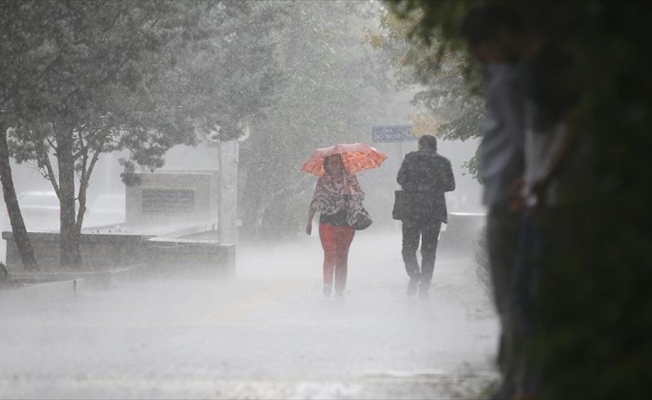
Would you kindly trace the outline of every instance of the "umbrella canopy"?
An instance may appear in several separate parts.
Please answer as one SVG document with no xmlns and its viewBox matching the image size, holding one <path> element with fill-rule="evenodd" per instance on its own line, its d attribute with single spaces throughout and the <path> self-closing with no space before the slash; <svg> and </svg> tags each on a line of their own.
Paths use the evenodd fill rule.
<svg viewBox="0 0 652 400">
<path fill-rule="evenodd" d="M 332 155 L 341 154 L 344 166 L 349 173 L 356 173 L 363 170 L 378 168 L 388 156 L 378 150 L 363 143 L 355 143 L 353 144 L 338 144 L 330 147 L 318 149 L 314 151 L 307 162 L 302 166 L 301 170 L 315 175 L 320 176 L 324 174 L 323 159 Z"/>
</svg>

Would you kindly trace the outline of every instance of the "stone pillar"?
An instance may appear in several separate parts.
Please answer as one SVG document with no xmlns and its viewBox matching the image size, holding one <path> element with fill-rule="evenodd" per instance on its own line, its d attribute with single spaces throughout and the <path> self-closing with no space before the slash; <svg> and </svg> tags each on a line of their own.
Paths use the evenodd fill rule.
<svg viewBox="0 0 652 400">
<path fill-rule="evenodd" d="M 238 141 L 228 141 L 224 142 L 220 142 L 220 185 L 219 196 L 218 219 L 219 242 L 223 244 L 230 244 L 237 245 L 237 211 L 238 177 L 238 161 L 239 145 Z"/>
</svg>

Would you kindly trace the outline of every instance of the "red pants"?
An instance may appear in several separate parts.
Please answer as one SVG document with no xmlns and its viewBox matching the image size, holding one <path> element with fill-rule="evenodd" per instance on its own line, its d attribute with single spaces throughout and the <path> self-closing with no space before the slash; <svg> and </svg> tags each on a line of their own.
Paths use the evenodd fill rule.
<svg viewBox="0 0 652 400">
<path fill-rule="evenodd" d="M 353 239 L 355 232 L 349 225 L 339 226 L 335 226 L 321 223 L 319 226 L 319 234 L 324 252 L 323 275 L 323 281 L 324 285 L 333 285 L 333 277 L 335 274 L 335 290 L 340 292 L 345 290 L 347 277 L 348 261 L 348 256 L 350 245 Z"/>
</svg>

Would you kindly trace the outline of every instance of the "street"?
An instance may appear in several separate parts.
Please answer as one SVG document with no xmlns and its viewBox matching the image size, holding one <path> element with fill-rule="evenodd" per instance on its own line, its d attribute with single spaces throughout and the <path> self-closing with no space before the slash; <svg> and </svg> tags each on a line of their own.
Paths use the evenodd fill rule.
<svg viewBox="0 0 652 400">
<path fill-rule="evenodd" d="M 406 279 L 400 253 L 400 232 L 378 233 L 373 230 L 358 232 L 351 248 L 348 285 L 345 300 L 325 299 L 321 292 L 321 248 L 316 235 L 273 247 L 239 246 L 237 257 L 237 276 L 230 280 L 154 277 L 134 282 L 120 282 L 108 291 L 85 290 L 80 298 L 68 303 L 44 304 L 37 310 L 17 310 L 0 315 L 0 398 L 437 398 L 466 397 L 476 394 L 495 378 L 492 361 L 497 334 L 497 322 L 484 289 L 476 276 L 476 266 L 472 255 L 455 255 L 440 248 L 429 301 L 405 296 Z"/>
</svg>

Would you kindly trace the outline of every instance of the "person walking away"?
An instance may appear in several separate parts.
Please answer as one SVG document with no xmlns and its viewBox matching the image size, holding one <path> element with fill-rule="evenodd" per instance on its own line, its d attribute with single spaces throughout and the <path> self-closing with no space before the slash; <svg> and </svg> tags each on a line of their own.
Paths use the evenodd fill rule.
<svg viewBox="0 0 652 400">
<path fill-rule="evenodd" d="M 500 319 L 500 334 L 497 361 L 501 376 L 501 381 L 491 398 L 510 398 L 516 393 L 516 362 L 514 356 L 514 298 L 512 287 L 515 271 L 516 255 L 519 239 L 519 208 L 516 199 L 520 199 L 517 186 L 523 171 L 524 114 L 524 85 L 522 67 L 518 65 L 519 55 L 516 50 L 519 39 L 525 30 L 520 16 L 510 10 L 494 4 L 485 4 L 471 9 L 464 17 L 460 29 L 470 53 L 484 65 L 485 111 L 482 123 L 482 138 L 479 149 L 480 157 L 479 174 L 484 184 L 483 203 L 488 209 L 486 232 L 495 307 Z"/>
<path fill-rule="evenodd" d="M 412 297 L 418 290 L 420 298 L 427 298 L 433 274 L 439 235 L 442 222 L 447 224 L 447 211 L 444 193 L 455 190 L 455 181 L 450 161 L 437 152 L 437 138 L 430 135 L 423 135 L 418 142 L 418 150 L 407 154 L 404 159 L 397 176 L 397 181 L 402 188 L 407 202 L 407 206 L 402 217 L 402 255 L 407 273 L 410 279 L 407 289 L 407 294 Z M 420 267 L 416 256 L 420 238 L 422 259 Z"/>
<path fill-rule="evenodd" d="M 350 246 L 354 237 L 355 231 L 349 224 L 349 211 L 359 208 L 365 195 L 360 186 L 355 175 L 348 172 L 345 168 L 340 154 L 324 157 L 323 164 L 325 173 L 319 178 L 309 207 L 308 220 L 306 227 L 306 234 L 311 235 L 314 216 L 316 212 L 320 212 L 319 223 L 319 235 L 324 252 L 323 269 L 323 295 L 330 298 L 333 287 L 338 298 L 342 297 L 346 288 L 348 267 L 348 256 Z"/>
</svg>

